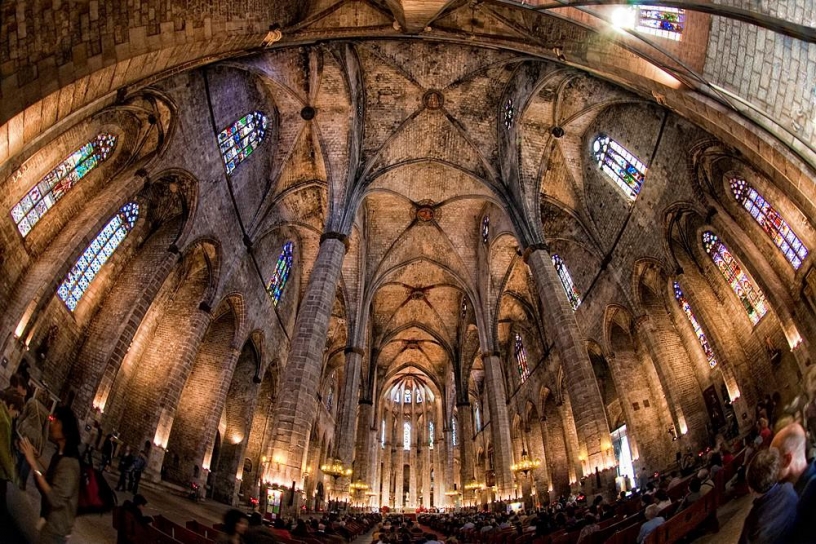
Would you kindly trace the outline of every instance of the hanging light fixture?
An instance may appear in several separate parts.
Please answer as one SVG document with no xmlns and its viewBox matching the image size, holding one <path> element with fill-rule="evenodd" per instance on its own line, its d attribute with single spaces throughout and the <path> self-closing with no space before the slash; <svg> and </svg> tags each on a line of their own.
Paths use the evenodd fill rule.
<svg viewBox="0 0 816 544">
<path fill-rule="evenodd" d="M 511 471 L 516 474 L 523 473 L 525 477 L 527 476 L 530 471 L 540 466 L 541 462 L 539 459 L 529 459 L 526 449 L 522 449 L 522 458 L 520 462 L 515 464 L 511 465 Z"/>
<path fill-rule="evenodd" d="M 480 483 L 474 480 L 470 481 L 472 482 L 467 483 L 464 487 L 465 490 L 481 490 L 484 486 Z"/>
<path fill-rule="evenodd" d="M 341 459 L 336 458 L 332 458 L 325 464 L 321 465 L 321 470 L 323 473 L 333 477 L 335 481 L 340 477 L 346 477 L 351 476 L 352 472 L 351 468 L 344 465 Z"/>
<path fill-rule="evenodd" d="M 349 485 L 349 488 L 354 491 L 362 491 L 367 490 L 369 489 L 369 485 L 365 483 L 358 479 L 358 480 L 354 482 Z"/>
</svg>

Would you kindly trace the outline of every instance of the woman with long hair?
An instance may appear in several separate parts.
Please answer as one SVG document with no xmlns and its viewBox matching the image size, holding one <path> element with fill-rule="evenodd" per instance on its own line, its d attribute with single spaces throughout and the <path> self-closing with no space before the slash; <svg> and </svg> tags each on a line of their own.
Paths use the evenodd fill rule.
<svg viewBox="0 0 816 544">
<path fill-rule="evenodd" d="M 64 544 L 72 529 L 78 505 L 80 486 L 80 467 L 79 456 L 80 434 L 77 419 L 69 407 L 59 406 L 49 417 L 50 440 L 57 445 L 57 450 L 52 457 L 48 467 L 44 472 L 38 460 L 38 452 L 27 438 L 21 439 L 21 447 L 26 459 L 32 470 L 35 482 L 42 496 L 41 515 L 46 521 L 39 533 L 38 544 Z"/>
</svg>

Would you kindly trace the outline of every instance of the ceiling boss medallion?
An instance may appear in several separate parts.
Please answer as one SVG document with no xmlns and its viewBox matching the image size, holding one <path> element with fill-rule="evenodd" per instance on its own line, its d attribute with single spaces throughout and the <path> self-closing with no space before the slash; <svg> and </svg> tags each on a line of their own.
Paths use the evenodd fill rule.
<svg viewBox="0 0 816 544">
<path fill-rule="evenodd" d="M 424 94 L 423 99 L 424 104 L 427 109 L 432 110 L 436 110 L 441 109 L 444 104 L 444 98 L 441 92 L 437 90 L 429 90 Z"/>
<path fill-rule="evenodd" d="M 417 202 L 416 214 L 416 218 L 421 222 L 429 222 L 434 220 L 438 218 L 437 212 L 434 208 L 434 202 L 430 200 L 424 200 L 418 203 Z"/>
</svg>

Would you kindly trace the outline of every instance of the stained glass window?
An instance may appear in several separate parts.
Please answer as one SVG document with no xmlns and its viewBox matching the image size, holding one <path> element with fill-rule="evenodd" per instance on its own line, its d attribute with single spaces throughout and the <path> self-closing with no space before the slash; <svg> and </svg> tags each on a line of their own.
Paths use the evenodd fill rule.
<svg viewBox="0 0 816 544">
<path fill-rule="evenodd" d="M 489 239 L 489 235 L 490 223 L 489 216 L 485 216 L 482 221 L 481 232 L 482 240 L 484 244 L 487 244 Z"/>
<path fill-rule="evenodd" d="M 750 214 L 780 250 L 797 271 L 808 254 L 808 250 L 775 208 L 768 203 L 754 188 L 743 179 L 738 177 L 733 177 L 730 181 L 730 185 L 735 198 Z"/>
<path fill-rule="evenodd" d="M 553 254 L 551 257 L 557 273 L 567 296 L 574 311 L 580 305 L 581 301 L 580 296 L 574 284 L 565 264 L 558 254 Z"/>
<path fill-rule="evenodd" d="M 702 236 L 702 242 L 705 250 L 709 255 L 742 304 L 754 325 L 767 313 L 765 297 L 759 288 L 743 270 L 738 262 L 725 245 L 711 231 L 705 231 Z"/>
<path fill-rule="evenodd" d="M 464 319 L 467 315 L 467 302 L 464 300 L 463 299 L 461 306 L 461 317 Z"/>
<path fill-rule="evenodd" d="M 479 432 L 481 430 L 481 426 L 480 413 L 479 406 L 477 403 L 474 407 L 474 411 L 475 425 L 476 432 Z"/>
<path fill-rule="evenodd" d="M 275 270 L 267 286 L 267 290 L 273 301 L 276 306 L 279 302 L 288 279 L 291 269 L 293 257 L 292 255 L 293 245 L 293 241 L 287 241 L 283 246 L 282 250 L 278 257 Z"/>
<path fill-rule="evenodd" d="M 418 403 L 422 403 L 423 401 L 420 388 L 415 391 L 415 402 Z"/>
<path fill-rule="evenodd" d="M 386 434 L 386 424 L 385 419 L 382 420 L 381 435 L 381 448 L 383 449 L 385 448 Z"/>
<path fill-rule="evenodd" d="M 458 444 L 457 429 L 457 422 L 456 417 L 453 417 L 451 421 L 451 426 L 452 442 L 453 446 L 457 446 Z"/>
<path fill-rule="evenodd" d="M 641 32 L 678 41 L 681 39 L 683 31 L 685 27 L 685 11 L 682 9 L 657 6 L 639 6 L 637 9 L 637 30 Z"/>
<path fill-rule="evenodd" d="M 599 166 L 624 192 L 631 201 L 635 200 L 641 190 L 647 170 L 644 164 L 627 150 L 606 135 L 600 135 L 593 141 L 593 155 Z"/>
<path fill-rule="evenodd" d="M 412 401 L 412 393 L 410 389 L 405 389 L 404 392 L 404 403 L 409 405 Z"/>
<path fill-rule="evenodd" d="M 11 215 L 21 235 L 25 237 L 42 217 L 74 186 L 86 175 L 109 156 L 116 143 L 116 136 L 108 133 L 100 133 L 92 140 L 73 152 L 40 180 L 11 210 Z"/>
<path fill-rule="evenodd" d="M 517 364 L 517 367 L 521 383 L 524 383 L 530 374 L 527 361 L 526 353 L 521 336 L 516 332 L 515 339 L 514 352 Z"/>
<path fill-rule="evenodd" d="M 219 133 L 218 140 L 221 153 L 228 174 L 232 173 L 238 165 L 251 155 L 265 137 L 268 122 L 266 117 L 260 110 L 248 114 L 239 119 Z"/>
<path fill-rule="evenodd" d="M 433 421 L 429 421 L 429 449 L 434 449 L 434 425 Z"/>
<path fill-rule="evenodd" d="M 704 352 L 707 360 L 711 368 L 716 367 L 717 361 L 712 348 L 707 339 L 707 338 L 693 312 L 678 282 L 674 282 L 674 286 L 675 296 L 681 308 L 690 322 Z"/>
<path fill-rule="evenodd" d="M 411 426 L 409 422 L 405 420 L 403 431 L 403 450 L 409 450 L 411 446 Z"/>
<path fill-rule="evenodd" d="M 515 110 L 514 103 L 512 98 L 508 98 L 504 105 L 503 112 L 503 123 L 506 129 L 510 129 L 513 124 L 515 117 Z"/>
<path fill-rule="evenodd" d="M 71 311 L 74 311 L 78 303 L 101 268 L 133 228 L 138 218 L 139 206 L 134 201 L 124 205 L 119 211 L 105 226 L 86 249 L 58 288 L 57 293 L 59 297 Z"/>
</svg>

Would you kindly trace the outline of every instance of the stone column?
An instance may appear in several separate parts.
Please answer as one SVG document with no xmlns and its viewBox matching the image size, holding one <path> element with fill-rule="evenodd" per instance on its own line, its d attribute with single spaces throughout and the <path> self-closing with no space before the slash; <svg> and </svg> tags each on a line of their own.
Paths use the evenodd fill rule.
<svg viewBox="0 0 816 544">
<path fill-rule="evenodd" d="M 525 249 L 525 260 L 531 270 L 542 306 L 546 310 L 543 315 L 546 329 L 553 339 L 564 369 L 566 387 L 577 408 L 575 415 L 575 424 L 583 455 L 587 456 L 590 466 L 603 465 L 602 441 L 609 439 L 609 431 L 605 416 L 603 403 L 588 355 L 571 306 L 564 292 L 547 248 L 542 244 L 534 244 Z"/>
<path fill-rule="evenodd" d="M 420 444 L 421 429 L 419 429 L 417 424 L 418 416 L 416 409 L 416 402 L 415 391 L 412 392 L 411 415 L 411 437 L 408 453 L 408 463 L 410 468 L 409 477 L 409 494 L 408 507 L 416 508 L 418 480 L 417 477 L 418 468 L 418 452 Z"/>
<path fill-rule="evenodd" d="M 426 509 L 430 507 L 431 485 L 431 455 L 432 451 L 430 448 L 430 423 L 432 416 L 431 410 L 425 409 L 424 427 L 426 439 L 423 445 L 423 451 L 422 486 L 423 491 L 422 496 L 422 506 Z"/>
<path fill-rule="evenodd" d="M 356 453 L 354 461 L 354 468 L 355 472 L 352 477 L 355 481 L 359 479 L 372 486 L 371 478 L 374 474 L 370 472 L 371 434 L 372 436 L 371 423 L 373 408 L 373 402 L 367 399 L 360 399 L 358 403 L 358 418 L 356 442 Z"/>
<path fill-rule="evenodd" d="M 487 396 L 491 417 L 490 429 L 494 453 L 494 468 L 499 496 L 511 495 L 514 488 L 513 477 L 509 467 L 514 461 L 509 447 L 512 443 L 506 397 L 501 370 L 501 360 L 498 352 L 482 353 L 482 360 L 484 365 Z"/>
<path fill-rule="evenodd" d="M 458 411 L 459 436 L 460 458 L 460 480 L 463 496 L 463 498 L 473 498 L 473 491 L 465 492 L 464 487 L 474 479 L 473 440 L 472 421 L 470 415 L 470 403 L 466 401 L 457 403 Z"/>
<path fill-rule="evenodd" d="M 386 423 L 386 435 L 385 446 L 382 453 L 382 466 L 381 470 L 382 494 L 380 499 L 381 505 L 385 505 L 390 506 L 390 495 L 392 464 L 392 450 L 393 444 L 391 430 L 393 427 L 393 414 L 389 411 L 384 411 Z"/>
<path fill-rule="evenodd" d="M 347 465 L 352 463 L 355 453 L 354 448 L 357 435 L 357 414 L 360 385 L 360 372 L 364 352 L 362 348 L 349 347 L 345 348 L 345 366 L 342 404 L 339 408 L 338 418 L 339 422 L 338 429 L 338 455 Z M 369 424 L 362 425 L 362 418 L 359 427 L 369 428 Z M 354 481 L 358 478 L 353 476 Z"/>
<path fill-rule="evenodd" d="M 455 482 L 454 466 L 455 448 L 452 439 L 452 430 L 449 422 L 446 421 L 444 428 L 445 458 L 445 484 L 447 490 L 454 490 Z M 451 506 L 455 505 L 456 498 L 452 497 L 445 503 Z"/>
<path fill-rule="evenodd" d="M 284 373 L 276 408 L 275 434 L 269 456 L 273 461 L 272 465 L 281 467 L 269 476 L 275 481 L 289 486 L 293 480 L 300 481 L 305 452 L 308 445 L 311 428 L 317 413 L 317 395 L 329 322 L 346 247 L 347 236 L 337 233 L 324 233 L 321 237 L 320 247 L 297 317 L 287 365 Z"/>
</svg>

